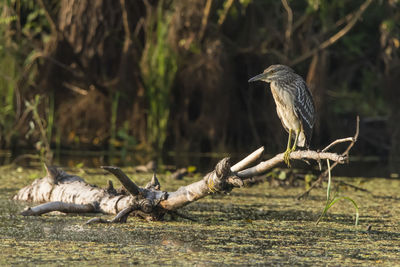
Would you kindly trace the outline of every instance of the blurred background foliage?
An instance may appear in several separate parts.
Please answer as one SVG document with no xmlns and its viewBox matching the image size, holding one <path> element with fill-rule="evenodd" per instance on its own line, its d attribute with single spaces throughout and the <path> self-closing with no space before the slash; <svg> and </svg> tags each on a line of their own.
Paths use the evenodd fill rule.
<svg viewBox="0 0 400 267">
<path fill-rule="evenodd" d="M 314 148 L 321 147 L 336 138 L 352 135 L 355 127 L 355 118 L 358 113 L 362 120 L 360 138 L 357 148 L 360 155 L 376 155 L 398 162 L 400 154 L 400 91 L 398 87 L 400 83 L 400 0 L 307 0 L 303 1 L 285 0 L 146 0 L 142 1 L 4 0 L 0 4 L 0 148 L 17 153 L 21 148 L 85 150 L 118 150 L 125 155 L 131 151 L 247 152 L 263 144 L 270 154 L 282 150 L 287 138 L 276 114 L 272 97 L 265 84 L 248 85 L 247 80 L 271 64 L 282 63 L 291 66 L 306 79 L 314 96 L 319 115 L 312 144 Z"/>
</svg>

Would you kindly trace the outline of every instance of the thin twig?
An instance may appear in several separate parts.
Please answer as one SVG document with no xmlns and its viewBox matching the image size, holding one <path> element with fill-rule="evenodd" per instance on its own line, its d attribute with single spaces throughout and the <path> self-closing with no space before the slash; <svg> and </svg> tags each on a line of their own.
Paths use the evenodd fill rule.
<svg viewBox="0 0 400 267">
<path fill-rule="evenodd" d="M 54 35 L 57 35 L 58 31 L 58 29 L 54 20 L 51 16 L 43 1 L 44 0 L 38 0 L 39 4 L 42 8 L 44 10 L 45 16 L 48 21 L 50 25 L 51 31 Z"/>
<path fill-rule="evenodd" d="M 128 218 L 129 214 L 135 210 L 136 210 L 136 207 L 132 206 L 127 208 L 126 208 L 119 212 L 110 222 L 111 223 L 118 223 L 123 222 L 124 224 L 127 220 L 127 216 Z"/>
<path fill-rule="evenodd" d="M 125 34 L 125 38 L 123 47 L 122 52 L 125 56 L 127 54 L 131 43 L 131 33 L 130 29 L 129 24 L 127 9 L 126 5 L 125 0 L 120 0 L 120 3 L 122 12 L 122 16 L 123 26 Z"/>
<path fill-rule="evenodd" d="M 320 184 L 325 177 L 327 177 L 328 173 L 329 170 L 327 170 L 321 174 L 318 178 L 310 187 L 310 188 L 297 197 L 297 199 L 300 199 L 309 194 L 310 191 L 319 184 Z M 360 120 L 358 115 L 357 117 L 356 122 L 356 131 L 352 141 L 342 155 L 346 156 L 348 159 L 349 152 L 354 145 L 358 138 L 359 134 L 359 124 Z M 336 162 L 333 163 L 330 169 L 333 169 L 338 163 Z"/>
<path fill-rule="evenodd" d="M 233 3 L 233 0 L 226 0 L 226 2 L 224 4 L 224 8 L 222 13 L 220 17 L 219 16 L 218 25 L 221 26 L 223 24 L 231 7 Z"/>
<path fill-rule="evenodd" d="M 113 219 L 109 220 L 98 217 L 94 218 L 91 219 L 86 222 L 85 225 L 97 223 L 105 223 L 109 224 L 114 223 L 126 223 L 128 217 L 130 213 L 137 209 L 135 208 L 137 207 L 132 206 L 128 207 L 119 212 Z"/>
<path fill-rule="evenodd" d="M 295 22 L 293 24 L 292 32 L 295 32 L 297 29 L 298 28 L 309 18 L 311 13 L 306 12 L 305 14 L 304 14 Z"/>
<path fill-rule="evenodd" d="M 69 89 L 75 93 L 77 93 L 77 94 L 86 96 L 89 92 L 89 91 L 72 84 L 70 84 L 67 82 L 63 82 L 62 84 L 65 88 Z"/>
<path fill-rule="evenodd" d="M 350 144 L 343 154 L 346 155 L 348 155 L 350 150 L 354 145 L 358 138 L 359 134 L 359 128 L 360 120 L 359 116 L 357 116 L 356 121 L 356 130 L 355 134 L 353 138 L 353 142 L 350 143 Z"/>
<path fill-rule="evenodd" d="M 292 31 L 293 23 L 293 14 L 292 10 L 289 5 L 287 0 L 281 0 L 282 3 L 287 13 L 287 22 L 285 34 L 285 53 L 287 56 L 290 47 Z"/>
<path fill-rule="evenodd" d="M 317 53 L 321 50 L 325 49 L 330 46 L 336 42 L 351 30 L 356 23 L 360 18 L 366 9 L 371 3 L 374 0 L 366 0 L 360 7 L 349 22 L 342 29 L 325 41 L 320 44 L 315 48 L 293 60 L 290 64 L 292 66 L 297 64 L 307 59 Z"/>
<path fill-rule="evenodd" d="M 202 21 L 201 26 L 201 27 L 198 38 L 200 42 L 203 38 L 204 34 L 207 27 L 208 21 L 209 16 L 212 4 L 212 0 L 207 0 L 203 13 Z"/>
<path fill-rule="evenodd" d="M 347 142 L 354 142 L 354 137 L 348 137 L 346 138 L 338 139 L 334 141 L 322 150 L 322 152 L 326 152 L 327 151 L 332 147 L 337 144 Z"/>
<path fill-rule="evenodd" d="M 357 10 L 353 12 L 348 14 L 344 17 L 338 20 L 335 24 L 336 27 L 339 27 L 345 23 L 347 23 L 352 20 L 357 12 Z"/>
</svg>

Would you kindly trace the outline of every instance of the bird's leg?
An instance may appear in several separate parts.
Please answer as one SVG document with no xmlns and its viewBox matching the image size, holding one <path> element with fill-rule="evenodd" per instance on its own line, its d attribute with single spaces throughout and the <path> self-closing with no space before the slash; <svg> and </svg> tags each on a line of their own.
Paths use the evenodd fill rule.
<svg viewBox="0 0 400 267">
<path fill-rule="evenodd" d="M 289 168 L 290 168 L 290 161 L 291 145 L 292 131 L 293 130 L 289 129 L 289 135 L 288 139 L 287 148 L 285 152 L 284 153 L 284 161 Z"/>
<path fill-rule="evenodd" d="M 299 128 L 296 132 L 296 137 L 292 148 L 291 151 L 292 152 L 296 150 L 298 139 L 300 134 L 300 130 Z"/>
<path fill-rule="evenodd" d="M 291 147 L 291 142 L 292 130 L 289 130 L 289 138 L 286 151 L 285 152 L 284 156 L 284 160 L 287 165 L 289 168 L 291 167 L 290 162 L 290 153 L 296 150 L 298 139 L 300 134 L 300 130 L 299 128 L 296 132 L 296 136 L 294 142 L 293 147 Z"/>
</svg>

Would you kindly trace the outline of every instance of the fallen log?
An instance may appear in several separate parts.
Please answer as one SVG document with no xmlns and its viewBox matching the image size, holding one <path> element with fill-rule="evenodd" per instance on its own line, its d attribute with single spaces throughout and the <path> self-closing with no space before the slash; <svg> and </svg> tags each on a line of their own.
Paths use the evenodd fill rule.
<svg viewBox="0 0 400 267">
<path fill-rule="evenodd" d="M 172 192 L 162 191 L 160 184 L 155 174 L 147 185 L 143 187 L 136 185 L 120 168 L 112 166 L 103 166 L 102 168 L 113 174 L 121 183 L 126 191 L 118 192 L 110 182 L 109 188 L 102 188 L 86 183 L 81 177 L 68 174 L 61 170 L 54 167 L 46 166 L 47 174 L 44 178 L 38 179 L 31 184 L 21 189 L 13 199 L 17 200 L 43 204 L 25 210 L 21 214 L 25 216 L 35 216 L 54 211 L 58 211 L 66 213 L 93 213 L 116 214 L 115 218 L 109 221 L 97 218 L 91 219 L 87 223 L 102 222 L 110 223 L 117 222 L 125 222 L 130 214 L 141 217 L 147 220 L 160 220 L 168 213 L 179 216 L 178 209 L 211 194 L 218 192 L 230 192 L 233 188 L 243 186 L 246 180 L 264 174 L 270 169 L 283 162 L 283 152 L 268 160 L 259 163 L 252 167 L 247 168 L 260 159 L 265 148 L 261 147 L 236 164 L 231 166 L 229 158 L 224 158 L 216 165 L 215 169 L 207 174 L 200 180 L 191 184 L 181 187 L 177 190 Z M 338 164 L 344 164 L 348 158 L 348 150 L 343 155 L 324 151 L 301 150 L 290 153 L 291 160 L 312 160 L 319 161 L 328 159 Z M 331 144 L 337 144 L 336 140 Z"/>
</svg>

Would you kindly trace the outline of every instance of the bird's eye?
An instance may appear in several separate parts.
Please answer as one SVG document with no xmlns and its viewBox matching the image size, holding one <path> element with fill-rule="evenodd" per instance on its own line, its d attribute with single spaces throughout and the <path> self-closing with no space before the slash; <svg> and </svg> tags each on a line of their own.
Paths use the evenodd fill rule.
<svg viewBox="0 0 400 267">
<path fill-rule="evenodd" d="M 271 70 L 270 72 L 272 75 L 275 71 L 276 70 Z"/>
</svg>

